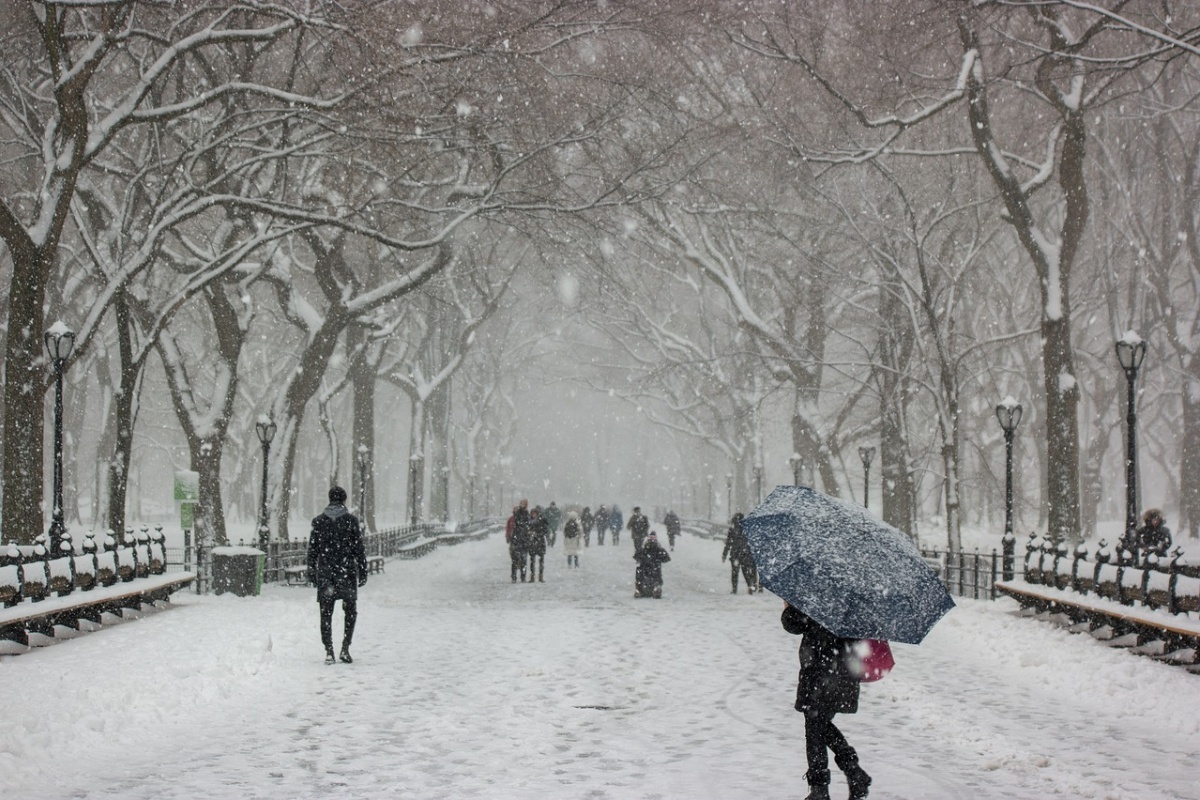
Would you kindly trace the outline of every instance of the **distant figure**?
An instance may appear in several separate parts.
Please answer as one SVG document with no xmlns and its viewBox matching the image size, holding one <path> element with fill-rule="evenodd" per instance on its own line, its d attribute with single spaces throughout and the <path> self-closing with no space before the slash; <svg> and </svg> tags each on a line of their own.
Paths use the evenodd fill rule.
<svg viewBox="0 0 1200 800">
<path fill-rule="evenodd" d="M 353 636 L 357 615 L 357 590 L 367 583 L 367 566 L 363 538 L 359 520 L 346 509 L 347 492 L 342 488 L 335 485 L 328 493 L 329 504 L 321 515 L 313 519 L 306 560 L 307 574 L 316 587 L 320 613 L 320 636 L 326 652 L 325 664 L 335 663 L 332 635 L 332 618 L 336 601 L 341 599 L 344 618 L 344 631 L 339 659 L 345 663 L 353 663 L 349 650 Z"/>
<path fill-rule="evenodd" d="M 510 545 L 510 553 L 512 582 L 515 583 L 519 573 L 521 582 L 526 582 L 526 564 L 530 535 L 529 531 L 530 523 L 530 517 L 527 499 L 522 499 L 514 511 L 513 520 L 513 533 Z"/>
<path fill-rule="evenodd" d="M 753 594 L 758 588 L 758 578 L 756 564 L 741 524 L 745 514 L 738 512 L 733 517 L 728 531 L 722 556 L 723 563 L 728 558 L 731 568 L 732 593 L 736 594 L 738 590 L 738 575 L 740 570 L 744 577 L 748 594 Z"/>
<path fill-rule="evenodd" d="M 612 544 L 616 547 L 619 543 L 619 535 L 624 523 L 624 517 L 618 506 L 614 503 L 611 509 L 609 518 L 610 522 L 610 529 L 612 533 Z"/>
<path fill-rule="evenodd" d="M 598 545 L 603 547 L 605 540 L 605 535 L 609 528 L 611 515 L 609 509 L 602 503 L 598 508 L 595 514 L 595 523 Z"/>
<path fill-rule="evenodd" d="M 802 635 L 799 651 L 800 668 L 795 709 L 805 715 L 806 749 L 808 769 L 805 774 L 810 790 L 807 800 L 829 800 L 830 771 L 828 767 L 828 749 L 833 751 L 836 765 L 845 773 L 850 791 L 850 800 L 861 800 L 867 797 L 871 778 L 859 765 L 857 753 L 833 722 L 836 713 L 857 713 L 860 683 L 851 668 L 852 648 L 858 640 L 839 638 L 794 607 L 787 605 L 782 613 L 781 624 L 788 633 Z"/>
<path fill-rule="evenodd" d="M 567 515 L 567 519 L 563 527 L 564 547 L 568 568 L 579 568 L 579 553 L 581 549 L 581 544 L 584 538 L 583 528 L 577 512 L 571 511 Z"/>
<path fill-rule="evenodd" d="M 672 510 L 668 510 L 663 520 L 667 532 L 669 548 L 672 552 L 674 550 L 675 542 L 681 531 L 681 522 L 679 517 Z"/>
<path fill-rule="evenodd" d="M 554 547 L 556 542 L 558 530 L 560 525 L 562 513 L 555 501 L 551 501 L 545 512 L 545 516 L 549 529 L 549 536 L 548 543 L 550 547 Z"/>
<path fill-rule="evenodd" d="M 1162 511 L 1156 508 L 1146 509 L 1143 515 L 1143 523 L 1136 531 L 1136 542 L 1142 564 L 1146 563 L 1148 557 L 1152 554 L 1159 558 L 1164 558 L 1168 553 L 1173 542 L 1170 530 L 1164 523 Z"/>
<path fill-rule="evenodd" d="M 629 519 L 627 527 L 630 530 L 635 550 L 640 550 L 646 537 L 650 531 L 649 520 L 645 515 L 641 514 L 640 507 L 635 506 Z"/>
<path fill-rule="evenodd" d="M 594 522 L 594 518 L 589 506 L 585 506 L 579 520 L 581 525 L 583 541 L 583 546 L 587 548 L 590 544 L 590 536 Z"/>
<path fill-rule="evenodd" d="M 540 508 L 536 508 L 531 512 L 530 519 L 528 546 L 529 560 L 529 582 L 539 582 L 544 582 L 544 561 L 549 535 L 549 526 L 544 513 Z"/>
<path fill-rule="evenodd" d="M 636 550 L 633 557 L 638 563 L 635 573 L 635 598 L 650 597 L 661 599 L 663 586 L 662 565 L 670 561 L 670 556 L 658 543 L 656 535 L 652 532 L 646 538 L 642 547 Z"/>
</svg>

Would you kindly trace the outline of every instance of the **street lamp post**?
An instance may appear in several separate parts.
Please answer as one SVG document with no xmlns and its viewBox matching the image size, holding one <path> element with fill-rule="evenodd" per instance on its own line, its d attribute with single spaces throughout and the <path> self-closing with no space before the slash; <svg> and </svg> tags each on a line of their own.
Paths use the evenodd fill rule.
<svg viewBox="0 0 1200 800">
<path fill-rule="evenodd" d="M 711 521 L 714 515 L 714 494 L 713 477 L 711 474 L 707 476 L 708 486 L 708 519 Z"/>
<path fill-rule="evenodd" d="M 760 464 L 753 467 L 756 487 L 756 502 L 760 504 L 763 498 L 762 492 L 763 488 L 762 484 L 763 478 L 763 468 Z"/>
<path fill-rule="evenodd" d="M 731 516 L 733 512 L 733 487 L 734 477 L 732 473 L 726 474 L 727 492 L 727 515 Z"/>
<path fill-rule="evenodd" d="M 260 519 L 258 531 L 259 546 L 265 548 L 269 541 L 268 482 L 269 455 L 270 445 L 276 432 L 276 424 L 269 416 L 262 416 L 256 423 L 256 432 L 262 446 L 263 454 L 262 460 L 263 464 Z"/>
<path fill-rule="evenodd" d="M 801 467 L 802 461 L 800 455 L 795 453 L 789 457 L 788 462 L 792 472 L 793 480 L 793 485 L 798 486 L 801 484 Z"/>
<path fill-rule="evenodd" d="M 55 374 L 55 410 L 54 431 L 52 520 L 48 535 L 51 557 L 58 557 L 65 530 L 63 507 L 63 441 L 62 422 L 63 400 L 63 371 L 65 362 L 69 357 L 74 345 L 76 334 L 59 320 L 46 331 L 44 337 Z"/>
<path fill-rule="evenodd" d="M 864 508 L 869 507 L 869 476 L 870 466 L 877 449 L 873 446 L 867 447 L 859 447 L 858 450 L 864 469 Z"/>
<path fill-rule="evenodd" d="M 1012 580 L 1014 575 L 1015 537 L 1013 531 L 1013 477 L 1012 473 L 1013 455 L 1013 446 L 1015 431 L 1022 417 L 1022 406 L 1009 395 L 996 406 L 996 415 L 1004 434 L 1006 451 L 1005 534 L 1002 540 L 1003 556 L 1003 580 Z"/>
<path fill-rule="evenodd" d="M 1130 329 L 1116 344 L 1116 352 L 1127 381 L 1127 428 L 1128 436 L 1126 466 L 1126 543 L 1133 543 L 1137 524 L 1137 447 L 1136 424 L 1136 378 L 1146 353 L 1146 342 Z"/>
</svg>

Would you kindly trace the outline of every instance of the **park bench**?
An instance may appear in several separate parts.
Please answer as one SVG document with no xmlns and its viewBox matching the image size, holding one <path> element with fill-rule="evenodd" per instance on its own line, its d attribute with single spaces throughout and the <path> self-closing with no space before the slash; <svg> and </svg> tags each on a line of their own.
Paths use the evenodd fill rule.
<svg viewBox="0 0 1200 800">
<path fill-rule="evenodd" d="M 1200 578 L 1183 561 L 1183 551 L 1177 548 L 1164 568 L 1153 555 L 1141 566 L 1113 560 L 1103 540 L 1094 558 L 1089 559 L 1086 546 L 1081 545 L 1070 555 L 1066 545 L 1038 541 L 1036 535 L 1030 535 L 1022 574 L 1018 579 L 998 582 L 995 588 L 1018 602 L 1026 612 L 1062 623 L 1074 632 L 1085 632 L 1114 646 L 1127 647 L 1133 652 L 1183 666 L 1200 675 Z"/>
<path fill-rule="evenodd" d="M 308 585 L 307 567 L 303 565 L 298 565 L 284 568 L 283 573 L 286 585 Z M 381 556 L 367 556 L 367 574 L 384 573 L 385 559 Z"/>
<path fill-rule="evenodd" d="M 102 625 L 104 613 L 123 618 L 129 611 L 141 611 L 144 606 L 165 603 L 171 594 L 195 580 L 191 573 L 166 573 L 165 541 L 160 528 L 153 535 L 144 528 L 139 535 L 127 530 L 122 545 L 109 531 L 98 545 L 93 536 L 86 537 L 79 553 L 75 552 L 70 535 L 65 533 L 56 558 L 48 553 L 44 535 L 31 546 L 10 545 L 0 549 L 0 639 L 29 647 L 33 634 L 51 638 L 56 636 L 56 627 L 79 631 Z"/>
</svg>

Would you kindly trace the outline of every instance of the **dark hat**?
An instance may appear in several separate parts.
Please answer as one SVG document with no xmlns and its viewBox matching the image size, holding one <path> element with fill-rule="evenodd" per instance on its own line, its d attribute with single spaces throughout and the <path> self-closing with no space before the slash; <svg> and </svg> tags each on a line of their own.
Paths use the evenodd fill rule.
<svg viewBox="0 0 1200 800">
<path fill-rule="evenodd" d="M 329 491 L 328 496 L 330 503 L 345 503 L 347 497 L 347 493 L 345 489 L 339 486 L 334 486 Z"/>
</svg>

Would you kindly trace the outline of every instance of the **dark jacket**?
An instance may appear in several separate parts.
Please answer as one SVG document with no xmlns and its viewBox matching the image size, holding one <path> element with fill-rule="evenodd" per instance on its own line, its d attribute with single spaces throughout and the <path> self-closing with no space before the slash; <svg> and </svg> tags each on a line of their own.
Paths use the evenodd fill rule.
<svg viewBox="0 0 1200 800">
<path fill-rule="evenodd" d="M 530 537 L 529 531 L 531 519 L 528 509 L 519 507 L 514 513 L 514 523 L 513 536 L 510 543 L 511 549 L 517 552 L 528 552 Z"/>
<path fill-rule="evenodd" d="M 312 520 L 312 529 L 308 546 L 306 563 L 308 574 L 318 591 L 318 597 L 348 600 L 356 600 L 360 581 L 365 582 L 367 567 L 363 537 L 359 520 L 340 504 L 330 504 L 322 514 Z"/>
<path fill-rule="evenodd" d="M 639 590 L 646 589 L 651 589 L 656 586 L 661 586 L 663 582 L 662 573 L 662 564 L 671 561 L 669 554 L 655 541 L 648 539 L 641 548 L 634 553 L 633 557 L 639 564 L 635 574 L 635 582 Z"/>
<path fill-rule="evenodd" d="M 1169 528 L 1164 524 L 1153 526 L 1148 523 L 1136 529 L 1136 541 L 1143 559 L 1148 555 L 1152 553 L 1161 558 L 1165 557 L 1168 553 L 1173 541 Z"/>
<path fill-rule="evenodd" d="M 727 557 L 736 563 L 753 562 L 753 558 L 748 541 L 739 521 L 735 521 L 728 530 L 722 557 L 723 562 Z"/>
<path fill-rule="evenodd" d="M 800 669 L 795 707 L 797 711 L 812 711 L 828 716 L 838 713 L 853 713 L 857 711 L 859 696 L 859 682 L 852 673 L 849 666 L 850 652 L 857 640 L 838 637 L 792 606 L 788 606 L 782 614 L 781 623 L 786 632 L 803 636 L 799 649 Z"/>
<path fill-rule="evenodd" d="M 667 513 L 663 520 L 665 526 L 669 537 L 673 538 L 679 534 L 681 529 L 681 522 L 679 517 L 672 511 Z"/>
<path fill-rule="evenodd" d="M 593 527 L 594 520 L 592 512 L 589 507 L 585 507 L 582 512 L 579 520 L 584 533 L 590 533 Z"/>
<path fill-rule="evenodd" d="M 547 541 L 550 534 L 550 527 L 547 519 L 544 516 L 540 515 L 531 518 L 529 529 L 527 551 L 532 554 L 545 556 L 547 547 Z"/>
</svg>

